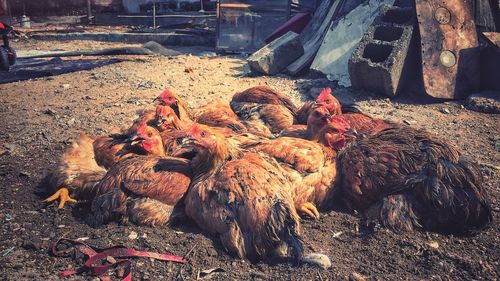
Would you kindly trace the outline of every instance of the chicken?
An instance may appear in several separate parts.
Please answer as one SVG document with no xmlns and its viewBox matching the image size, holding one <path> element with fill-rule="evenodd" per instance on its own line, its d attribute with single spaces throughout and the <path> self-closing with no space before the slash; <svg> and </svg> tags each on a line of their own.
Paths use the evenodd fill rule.
<svg viewBox="0 0 500 281">
<path fill-rule="evenodd" d="M 85 200 L 90 199 L 95 195 L 95 186 L 105 174 L 106 170 L 98 166 L 94 156 L 93 145 L 94 140 L 82 132 L 80 135 L 63 154 L 60 159 L 55 171 L 51 175 L 49 182 L 49 188 L 58 189 L 54 194 L 44 201 L 51 203 L 59 198 L 59 208 L 63 208 L 66 202 L 76 202 L 76 200 L 70 197 L 70 193 L 76 198 Z"/>
<path fill-rule="evenodd" d="M 240 122 L 237 115 L 233 112 L 228 103 L 220 100 L 214 100 L 199 108 L 193 112 L 193 120 L 198 123 L 207 125 L 213 127 L 217 127 L 228 128 L 236 132 L 241 133 L 246 131 L 245 125 Z"/>
<path fill-rule="evenodd" d="M 86 221 L 93 226 L 97 226 L 119 218 L 123 222 L 131 221 L 138 224 L 153 226 L 165 224 L 172 218 L 174 209 L 181 200 L 189 186 L 191 174 L 188 160 L 184 159 L 164 156 L 164 146 L 159 132 L 155 129 L 144 124 L 138 129 L 136 141 L 140 142 L 140 147 L 149 152 L 150 156 L 137 156 L 120 161 L 112 167 L 95 187 L 97 196 L 93 200 L 90 214 Z"/>
<path fill-rule="evenodd" d="M 194 151 L 195 155 L 191 161 L 193 175 L 192 182 L 185 199 L 185 209 L 187 216 L 193 219 L 199 227 L 211 234 L 217 236 L 225 250 L 231 254 L 241 258 L 245 257 L 253 260 L 264 259 L 274 254 L 282 246 L 286 245 L 291 249 L 293 257 L 300 261 L 303 255 L 303 245 L 300 234 L 300 222 L 289 193 L 290 184 L 284 176 L 284 172 L 274 160 L 262 154 L 243 151 L 233 145 L 220 134 L 205 125 L 196 124 L 189 129 L 187 138 L 176 154 L 183 154 L 187 151 Z"/>
<path fill-rule="evenodd" d="M 262 152 L 276 159 L 287 172 L 287 176 L 292 184 L 292 188 L 291 192 L 297 211 L 301 212 L 312 218 L 319 218 L 319 213 L 316 206 L 323 207 L 326 194 L 335 182 L 336 168 L 335 158 L 337 154 L 332 149 L 321 144 L 314 140 L 307 140 L 291 137 L 278 137 L 277 139 L 265 140 L 251 145 L 247 145 L 246 148 Z M 322 128 L 327 125 L 330 115 L 328 111 L 325 107 L 317 107 L 310 115 L 305 135 L 313 139 Z"/>
<path fill-rule="evenodd" d="M 393 122 L 386 120 L 382 119 L 374 118 L 368 115 L 362 113 L 357 109 L 350 106 L 345 106 L 341 105 L 339 101 L 334 97 L 330 88 L 324 88 L 320 94 L 315 101 L 316 104 L 319 104 L 327 108 L 332 116 L 338 115 L 354 129 L 359 133 L 366 134 L 372 134 L 382 130 L 390 127 L 397 126 L 397 124 Z M 312 106 L 306 108 L 311 110 Z"/>
<path fill-rule="evenodd" d="M 234 95 L 230 103 L 231 108 L 238 116 L 241 120 L 245 122 L 249 132 L 266 136 L 279 133 L 295 123 L 295 113 L 297 109 L 290 99 L 267 86 L 257 86 Z"/>
<path fill-rule="evenodd" d="M 189 112 L 188 108 L 183 100 L 176 94 L 172 91 L 168 89 L 165 89 L 159 96 L 155 98 L 155 101 L 157 101 L 162 105 L 166 105 L 171 107 L 175 112 L 181 121 L 189 123 L 192 119 Z"/>
<path fill-rule="evenodd" d="M 335 115 L 342 114 L 341 106 L 339 102 L 332 94 L 331 88 L 327 87 L 322 90 L 315 101 L 308 102 L 304 103 L 300 109 L 296 112 L 297 124 L 307 124 L 307 120 L 311 112 L 319 105 L 323 105 L 329 110 L 331 115 Z"/>
<path fill-rule="evenodd" d="M 333 150 L 324 146 L 317 142 L 290 137 L 282 137 L 275 139 L 266 141 L 259 144 L 251 149 L 262 152 L 275 158 L 278 162 L 287 172 L 286 176 L 292 184 L 290 192 L 294 200 L 294 205 L 296 210 L 312 218 L 319 218 L 319 213 L 317 207 L 322 207 L 328 190 L 334 185 L 336 173 L 336 164 L 335 160 L 336 154 Z"/>
<path fill-rule="evenodd" d="M 127 135 L 114 135 L 96 138 L 93 143 L 95 158 L 99 165 L 107 169 L 124 159 L 139 155 L 161 156 L 165 154 L 164 150 L 155 145 L 162 141 L 161 136 L 157 130 L 149 126 L 145 123 L 142 123 L 137 130 L 137 134 L 131 137 Z M 145 146 L 143 141 L 146 136 L 151 139 L 148 141 L 154 144 L 154 146 L 149 145 L 147 141 Z"/>
<path fill-rule="evenodd" d="M 166 131 L 179 130 L 186 129 L 189 125 L 189 123 L 180 120 L 173 109 L 171 107 L 159 105 L 156 107 L 155 122 L 154 126 L 161 132 Z"/>
<path fill-rule="evenodd" d="M 133 148 L 125 152 L 125 147 L 121 146 L 124 151 L 116 150 L 117 145 L 107 149 L 96 147 L 96 142 L 99 142 L 102 138 L 93 139 L 84 134 L 81 135 L 63 155 L 57 168 L 51 179 L 51 185 L 60 188 L 57 192 L 45 200 L 49 203 L 59 198 L 61 202 L 59 206 L 61 209 L 66 201 L 77 202 L 69 196 L 70 191 L 76 197 L 87 200 L 93 198 L 97 192 L 94 187 L 100 179 L 106 173 L 106 169 L 102 168 L 97 160 L 103 156 L 98 154 L 102 152 L 108 155 L 106 168 L 110 168 L 121 160 L 139 155 L 158 156 L 163 156 L 165 153 L 162 142 L 161 136 L 157 130 L 144 124 L 142 124 L 137 131 L 137 133 L 132 139 L 132 144 L 126 144 Z M 109 156 L 110 151 L 114 151 L 117 155 L 113 157 Z"/>
<path fill-rule="evenodd" d="M 90 213 L 87 218 L 87 223 L 94 227 L 104 224 L 110 221 L 119 220 L 123 223 L 132 222 L 140 225 L 157 226 L 168 223 L 180 213 L 182 215 L 182 199 L 190 184 L 191 172 L 188 159 L 169 157 L 154 157 L 138 156 L 123 161 L 112 167 L 96 187 L 99 195 L 93 199 Z M 179 213 L 179 204 L 181 209 Z"/>
<path fill-rule="evenodd" d="M 315 104 L 313 109 L 312 107 L 308 118 L 307 125 L 296 124 L 281 132 L 279 136 L 286 136 L 290 137 L 301 138 L 311 140 L 317 140 L 317 135 L 322 128 L 328 123 L 331 116 L 327 108 L 318 104 Z"/>
<path fill-rule="evenodd" d="M 443 232 L 462 232 L 471 228 L 485 226 L 493 220 L 483 184 L 483 179 L 477 165 L 462 155 L 459 150 L 447 143 L 437 139 L 424 131 L 405 126 L 400 126 L 386 129 L 365 137 L 358 137 L 349 130 L 349 126 L 341 119 L 334 116 L 322 140 L 339 151 L 337 159 L 338 181 L 341 197 L 353 208 L 361 211 L 370 220 L 380 221 L 383 225 L 398 230 L 411 230 L 418 228 Z"/>
</svg>

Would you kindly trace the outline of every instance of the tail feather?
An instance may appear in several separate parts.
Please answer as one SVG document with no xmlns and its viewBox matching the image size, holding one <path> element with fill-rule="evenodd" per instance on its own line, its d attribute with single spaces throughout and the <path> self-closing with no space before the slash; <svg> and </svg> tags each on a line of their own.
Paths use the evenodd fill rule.
<svg viewBox="0 0 500 281">
<path fill-rule="evenodd" d="M 285 242 L 291 251 L 292 256 L 297 262 L 303 260 L 304 252 L 303 242 L 300 233 L 300 219 L 294 208 L 289 204 L 280 200 L 275 204 L 271 210 L 271 216 L 265 223 L 266 235 L 269 239 L 269 241 L 276 241 L 279 243 Z"/>
<path fill-rule="evenodd" d="M 430 215 L 423 221 L 429 228 L 447 232 L 461 232 L 471 228 L 480 228 L 489 224 L 492 220 L 491 211 L 483 185 L 483 181 L 482 176 L 476 164 L 462 157 L 457 163 L 453 163 L 443 160 L 439 160 L 435 166 L 428 166 L 428 177 L 423 183 L 423 192 L 413 193 L 430 204 L 426 206 Z"/>
</svg>

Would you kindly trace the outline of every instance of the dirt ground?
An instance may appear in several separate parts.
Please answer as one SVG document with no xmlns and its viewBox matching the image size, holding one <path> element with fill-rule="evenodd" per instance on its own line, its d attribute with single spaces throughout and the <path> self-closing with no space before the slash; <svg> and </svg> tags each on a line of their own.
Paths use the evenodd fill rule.
<svg viewBox="0 0 500 281">
<path fill-rule="evenodd" d="M 377 280 L 497 280 L 500 272 L 500 243 L 498 215 L 500 208 L 500 116 L 470 111 L 463 106 L 463 101 L 442 103 L 421 102 L 409 92 L 393 100 L 337 87 L 326 79 L 311 76 L 295 78 L 286 76 L 264 77 L 250 77 L 242 56 L 221 56 L 199 55 L 203 49 L 180 49 L 192 53 L 172 58 L 151 56 L 127 56 L 122 62 L 90 70 L 31 80 L 0 85 L 0 141 L 4 154 L 0 159 L 0 280 L 59 280 L 58 273 L 62 270 L 81 265 L 81 260 L 53 257 L 48 253 L 50 242 L 64 234 L 70 238 L 80 238 L 93 245 L 108 246 L 122 243 L 135 248 L 187 256 L 188 263 L 184 265 L 141 259 L 134 261 L 133 275 L 140 280 L 194 280 L 201 269 L 222 268 L 224 272 L 214 273 L 204 279 L 221 280 L 346 280 L 360 275 Z M 164 227 L 152 228 L 112 223 L 96 229 L 87 226 L 82 219 L 87 210 L 81 205 L 68 205 L 63 209 L 43 203 L 45 185 L 43 179 L 54 167 L 63 150 L 81 130 L 93 135 L 105 134 L 114 128 L 129 124 L 138 109 L 151 108 L 152 99 L 165 87 L 170 87 L 186 99 L 189 107 L 196 107 L 214 99 L 229 99 L 235 92 L 263 83 L 291 96 L 297 104 L 310 98 L 310 94 L 318 93 L 320 87 L 331 86 L 342 102 L 355 103 L 364 111 L 374 116 L 407 123 L 428 130 L 460 147 L 462 151 L 480 163 L 486 177 L 486 187 L 489 191 L 495 220 L 488 229 L 472 235 L 456 236 L 420 232 L 414 233 L 394 233 L 381 228 L 369 229 L 353 214 L 334 212 L 324 213 L 318 221 L 303 220 L 303 229 L 306 251 L 324 253 L 332 259 L 332 268 L 324 270 L 306 265 L 298 267 L 288 263 L 275 264 L 257 263 L 234 259 L 225 254 L 219 245 L 189 222 L 176 227 Z M 22 55 L 38 50 L 75 50 L 116 46 L 112 43 L 80 42 L 38 42 L 27 39 L 12 43 Z M 92 279 L 88 276 L 77 276 L 66 280 Z M 185 73 L 186 66 L 193 68 L 194 73 Z M 128 238 L 133 231 L 138 234 L 136 239 Z"/>
</svg>

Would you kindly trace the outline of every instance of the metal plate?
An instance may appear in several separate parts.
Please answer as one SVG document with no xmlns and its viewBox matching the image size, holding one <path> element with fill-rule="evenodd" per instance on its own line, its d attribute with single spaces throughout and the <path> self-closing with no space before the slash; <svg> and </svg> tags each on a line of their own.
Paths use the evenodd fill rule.
<svg viewBox="0 0 500 281">
<path fill-rule="evenodd" d="M 425 89 L 428 95 L 438 98 L 453 99 L 463 98 L 474 91 L 478 90 L 480 81 L 479 54 L 477 35 L 474 22 L 469 10 L 470 0 L 448 0 L 444 1 L 430 0 L 416 0 L 416 7 L 421 41 L 422 63 L 423 77 Z"/>
</svg>

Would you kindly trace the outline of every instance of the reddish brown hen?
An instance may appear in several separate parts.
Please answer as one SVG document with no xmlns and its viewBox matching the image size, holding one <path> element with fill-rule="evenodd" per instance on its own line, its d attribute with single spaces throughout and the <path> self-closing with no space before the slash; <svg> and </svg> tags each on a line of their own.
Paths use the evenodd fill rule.
<svg viewBox="0 0 500 281">
<path fill-rule="evenodd" d="M 267 86 L 256 86 L 234 95 L 230 103 L 231 108 L 246 125 L 249 132 L 266 136 L 279 133 L 288 128 L 295 123 L 295 113 L 297 110 L 289 98 Z"/>
<path fill-rule="evenodd" d="M 70 193 L 74 198 L 86 200 L 92 199 L 95 194 L 95 186 L 102 178 L 105 174 L 106 170 L 99 166 L 96 161 L 94 155 L 93 144 L 94 140 L 82 132 L 80 135 L 62 155 L 55 170 L 51 175 L 49 182 L 49 188 L 56 192 L 50 197 L 46 199 L 47 203 L 59 199 L 59 208 L 63 208 L 66 202 L 76 202 L 76 200 L 70 197 Z"/>
<path fill-rule="evenodd" d="M 139 126 L 136 134 L 132 136 L 124 135 L 113 135 L 105 137 L 99 137 L 95 139 L 93 143 L 95 159 L 99 165 L 107 169 L 108 169 L 120 161 L 127 158 L 139 155 L 161 156 L 165 154 L 165 151 L 158 149 L 157 142 L 161 142 L 161 136 L 157 130 L 144 123 Z M 150 135 L 151 139 L 150 142 L 155 142 L 152 150 L 140 145 L 145 135 Z"/>
<path fill-rule="evenodd" d="M 286 245 L 290 248 L 294 257 L 300 260 L 303 254 L 303 248 L 300 233 L 300 222 L 289 193 L 290 184 L 284 175 L 283 169 L 272 159 L 262 154 L 241 151 L 230 143 L 221 135 L 207 126 L 196 124 L 189 131 L 189 136 L 177 153 L 193 150 L 196 154 L 192 160 L 193 179 L 185 200 L 186 214 L 191 218 L 204 230 L 218 237 L 223 247 L 231 254 L 242 258 L 246 257 L 253 260 L 264 259 L 274 254 L 281 246 Z"/>
<path fill-rule="evenodd" d="M 173 211 L 181 201 L 190 183 L 191 173 L 189 160 L 180 158 L 156 156 L 139 156 L 121 161 L 111 168 L 103 178 L 95 187 L 98 196 L 94 198 L 87 221 L 90 225 L 95 227 L 113 220 L 120 220 L 125 223 L 129 221 L 143 225 L 155 226 L 162 225 L 170 221 L 177 214 Z M 157 135 L 145 131 L 143 136 L 139 130 L 139 137 L 143 138 L 142 145 L 147 151 L 163 151 L 163 144 Z M 181 214 L 184 214 L 181 207 Z"/>
<path fill-rule="evenodd" d="M 60 207 L 61 209 L 66 201 L 75 202 L 73 198 L 69 197 L 70 192 L 77 198 L 86 200 L 91 199 L 95 196 L 97 192 L 95 186 L 107 171 L 99 166 L 97 159 L 103 157 L 95 153 L 101 153 L 110 154 L 110 150 L 116 153 L 115 157 L 109 156 L 106 163 L 111 167 L 120 161 L 124 159 L 139 155 L 157 156 L 161 156 L 165 154 L 160 134 L 156 129 L 143 124 L 138 130 L 131 144 L 128 145 L 134 148 L 122 153 L 118 150 L 114 150 L 115 146 L 109 149 L 96 148 L 96 141 L 83 133 L 62 156 L 58 166 L 51 179 L 51 186 L 60 189 L 45 201 L 51 202 L 60 198 Z"/>
<path fill-rule="evenodd" d="M 175 112 L 179 119 L 184 122 L 191 122 L 192 118 L 191 117 L 187 106 L 183 100 L 176 94 L 171 90 L 170 89 L 166 89 L 157 97 L 153 100 L 158 102 L 162 105 L 166 105 L 171 107 Z"/>
<path fill-rule="evenodd" d="M 490 223 L 492 218 L 486 192 L 483 186 L 483 179 L 477 165 L 462 155 L 458 149 L 424 131 L 402 126 L 386 129 L 365 137 L 358 137 L 350 132 L 349 127 L 343 120 L 333 117 L 328 130 L 325 134 L 324 142 L 339 151 L 337 160 L 338 178 L 342 198 L 353 208 L 362 211 L 365 216 L 393 229 L 413 230 L 415 228 L 421 228 L 443 232 L 462 232 L 471 228 L 484 226 Z"/>
<path fill-rule="evenodd" d="M 245 126 L 240 122 L 237 115 L 233 111 L 229 105 L 229 103 L 219 100 L 214 100 L 200 107 L 193 112 L 193 117 L 194 121 L 200 124 L 204 124 L 212 127 L 216 127 L 227 128 L 233 130 L 234 132 L 241 133 L 245 132 L 246 130 Z"/>
</svg>

